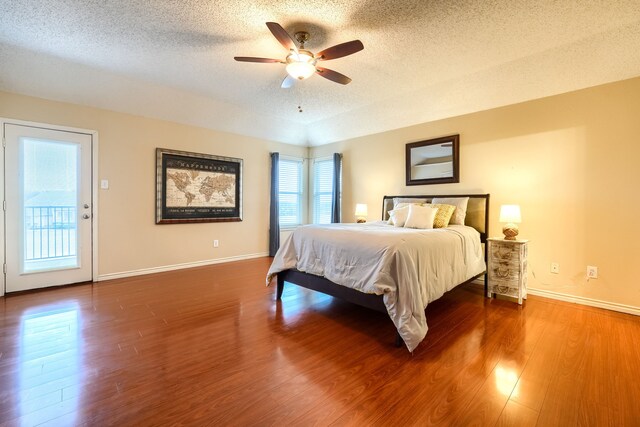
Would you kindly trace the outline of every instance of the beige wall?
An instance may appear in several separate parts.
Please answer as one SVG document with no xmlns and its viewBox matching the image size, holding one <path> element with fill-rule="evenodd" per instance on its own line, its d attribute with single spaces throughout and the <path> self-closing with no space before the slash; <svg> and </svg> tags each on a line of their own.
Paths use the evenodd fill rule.
<svg viewBox="0 0 640 427">
<path fill-rule="evenodd" d="M 99 134 L 99 178 L 109 180 L 110 188 L 99 192 L 99 274 L 103 275 L 222 258 L 264 253 L 268 251 L 269 179 L 269 151 L 279 151 L 284 154 L 306 157 L 308 148 L 300 147 L 130 115 L 65 103 L 0 92 L 0 117 L 96 130 Z M 243 187 L 243 221 L 235 223 L 216 223 L 161 225 L 155 225 L 155 151 L 156 147 L 242 158 L 244 162 Z M 220 248 L 213 248 L 213 239 L 220 240 Z"/>
<path fill-rule="evenodd" d="M 371 220 L 380 219 L 382 195 L 487 192 L 491 194 L 490 235 L 501 236 L 501 225 L 498 221 L 500 204 L 516 203 L 521 205 L 523 221 L 520 227 L 520 237 L 531 240 L 529 262 L 529 287 L 576 296 L 640 307 L 640 284 L 635 267 L 640 258 L 640 78 L 629 80 L 543 99 L 345 141 L 312 149 L 311 158 L 338 151 L 343 153 L 343 219 L 353 222 L 355 203 L 368 203 Z M 461 136 L 460 184 L 405 187 L 404 152 L 406 143 L 457 133 Z M 599 267 L 599 279 L 586 281 L 586 265 Z M 560 274 L 550 274 L 550 262 L 560 263 Z"/>
</svg>

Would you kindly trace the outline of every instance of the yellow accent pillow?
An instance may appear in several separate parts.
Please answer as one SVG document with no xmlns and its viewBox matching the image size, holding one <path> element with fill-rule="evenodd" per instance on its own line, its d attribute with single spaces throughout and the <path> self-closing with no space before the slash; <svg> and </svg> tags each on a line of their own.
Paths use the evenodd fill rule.
<svg viewBox="0 0 640 427">
<path fill-rule="evenodd" d="M 433 228 L 442 228 L 447 227 L 452 216 L 456 208 L 456 206 L 445 204 L 432 204 L 430 205 L 428 204 L 424 206 L 429 206 L 439 209 L 435 217 L 434 222 Z"/>
</svg>

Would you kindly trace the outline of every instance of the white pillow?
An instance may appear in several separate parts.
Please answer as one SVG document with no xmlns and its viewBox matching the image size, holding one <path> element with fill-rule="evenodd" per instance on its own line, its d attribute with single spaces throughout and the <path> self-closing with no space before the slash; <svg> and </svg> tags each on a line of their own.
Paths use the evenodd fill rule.
<svg viewBox="0 0 640 427">
<path fill-rule="evenodd" d="M 467 206 L 470 197 L 455 197 L 453 198 L 434 198 L 432 201 L 433 204 L 446 204 L 455 206 L 456 208 L 448 224 L 459 225 L 464 225 L 466 216 Z"/>
<path fill-rule="evenodd" d="M 425 198 L 421 198 L 401 197 L 394 197 L 393 200 L 394 209 L 401 207 L 402 204 L 422 204 L 427 203 L 427 199 Z"/>
<path fill-rule="evenodd" d="M 415 202 L 410 202 L 412 203 L 406 202 L 401 202 L 394 205 L 394 209 L 398 209 L 402 208 L 407 207 L 412 204 L 416 204 L 418 205 L 422 203 Z M 389 215 L 389 220 L 388 218 L 387 224 L 394 225 L 394 222 L 392 217 L 391 216 L 391 211 L 388 211 Z M 410 200 L 423 200 L 421 199 L 407 199 Z"/>
<path fill-rule="evenodd" d="M 390 219 L 395 227 L 403 227 L 407 219 L 409 211 L 411 204 L 400 208 L 389 211 Z"/>
<path fill-rule="evenodd" d="M 428 229 L 432 229 L 435 217 L 439 209 L 427 206 L 410 205 L 407 218 L 404 227 L 409 228 Z"/>
<path fill-rule="evenodd" d="M 419 202 L 421 203 L 415 202 L 401 202 L 394 206 L 394 209 L 402 208 L 407 206 L 414 205 L 422 205 L 425 203 Z"/>
</svg>

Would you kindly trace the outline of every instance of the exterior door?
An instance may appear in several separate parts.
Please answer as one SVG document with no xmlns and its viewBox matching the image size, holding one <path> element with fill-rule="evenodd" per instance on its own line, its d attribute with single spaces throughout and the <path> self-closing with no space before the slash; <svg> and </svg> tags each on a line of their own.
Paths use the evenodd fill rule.
<svg viewBox="0 0 640 427">
<path fill-rule="evenodd" d="M 89 281 L 93 276 L 92 255 L 92 134 L 49 129 L 32 126 L 4 123 L 5 151 L 5 248 L 5 288 L 9 292 Z"/>
</svg>

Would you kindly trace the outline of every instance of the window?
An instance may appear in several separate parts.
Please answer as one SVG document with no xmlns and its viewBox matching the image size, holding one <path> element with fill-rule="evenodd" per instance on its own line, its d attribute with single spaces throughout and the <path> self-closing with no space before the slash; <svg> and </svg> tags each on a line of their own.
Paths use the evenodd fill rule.
<svg viewBox="0 0 640 427">
<path fill-rule="evenodd" d="M 331 158 L 319 159 L 314 160 L 313 171 L 313 222 L 317 224 L 326 224 L 331 223 L 332 211 L 332 193 L 334 169 L 332 157 Z"/>
<path fill-rule="evenodd" d="M 303 188 L 303 159 L 285 158 L 280 157 L 279 164 L 279 223 L 281 227 L 292 227 L 302 224 L 303 210 L 302 208 L 304 199 Z"/>
</svg>

